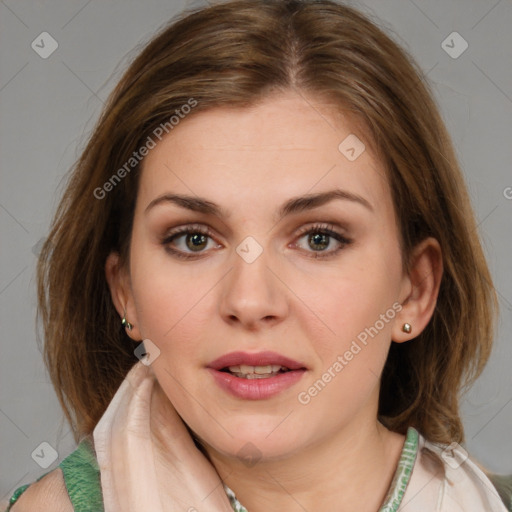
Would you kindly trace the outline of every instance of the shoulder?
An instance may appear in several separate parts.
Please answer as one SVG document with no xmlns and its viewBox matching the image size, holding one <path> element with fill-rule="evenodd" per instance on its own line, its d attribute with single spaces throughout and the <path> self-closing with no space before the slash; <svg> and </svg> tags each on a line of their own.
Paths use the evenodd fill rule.
<svg viewBox="0 0 512 512">
<path fill-rule="evenodd" d="M 100 473 L 92 443 L 89 439 L 83 439 L 75 450 L 61 461 L 58 468 L 45 474 L 36 481 L 28 485 L 24 485 L 17 489 L 11 498 L 12 505 L 8 512 L 32 512 L 36 510 L 40 512 L 72 512 L 76 509 L 85 512 L 94 512 L 103 511 L 103 504 L 100 477 Z"/>
<path fill-rule="evenodd" d="M 411 481 L 417 484 L 428 484 L 424 493 L 424 498 L 441 504 L 451 510 L 460 510 L 469 511 L 485 510 L 489 512 L 510 512 L 510 496 L 506 485 L 496 486 L 496 475 L 490 475 L 482 470 L 476 461 L 471 458 L 464 448 L 456 443 L 446 445 L 430 442 L 420 436 L 419 450 Z"/>
<path fill-rule="evenodd" d="M 485 472 L 486 475 L 492 483 L 506 506 L 508 511 L 512 511 L 512 474 L 508 475 L 504 475 Z"/>
<path fill-rule="evenodd" d="M 10 510 L 12 512 L 32 512 L 36 510 L 39 512 L 73 512 L 74 510 L 67 492 L 61 468 L 57 468 L 51 471 L 39 480 L 29 485 Z"/>
</svg>

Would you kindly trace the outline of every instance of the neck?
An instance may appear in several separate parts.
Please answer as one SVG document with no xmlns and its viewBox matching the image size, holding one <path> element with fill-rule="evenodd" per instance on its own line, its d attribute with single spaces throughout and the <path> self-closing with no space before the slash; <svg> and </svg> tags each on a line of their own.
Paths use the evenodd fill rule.
<svg viewBox="0 0 512 512">
<path fill-rule="evenodd" d="M 324 439 L 284 459 L 276 460 L 259 460 L 252 468 L 237 459 L 227 457 L 209 448 L 208 452 L 211 460 L 224 481 L 235 493 L 239 501 L 251 512 L 266 512 L 270 510 L 285 510 L 291 512 L 303 512 L 307 510 L 326 510 L 370 512 L 377 511 L 385 498 L 398 464 L 405 436 L 391 432 L 378 422 L 374 421 L 349 425 Z"/>
</svg>

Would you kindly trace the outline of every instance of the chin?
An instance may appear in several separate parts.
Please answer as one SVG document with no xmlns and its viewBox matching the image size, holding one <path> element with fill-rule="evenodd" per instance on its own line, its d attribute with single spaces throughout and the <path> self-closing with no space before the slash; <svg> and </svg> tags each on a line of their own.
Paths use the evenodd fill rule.
<svg viewBox="0 0 512 512">
<path fill-rule="evenodd" d="M 238 459 L 248 466 L 258 461 L 284 459 L 296 452 L 301 446 L 307 444 L 304 438 L 305 429 L 290 425 L 286 428 L 273 418 L 273 421 L 264 422 L 257 428 L 248 421 L 234 422 L 229 424 L 228 430 L 229 434 L 220 427 L 214 431 L 210 429 L 199 436 L 203 444 L 221 454 L 225 457 Z"/>
</svg>

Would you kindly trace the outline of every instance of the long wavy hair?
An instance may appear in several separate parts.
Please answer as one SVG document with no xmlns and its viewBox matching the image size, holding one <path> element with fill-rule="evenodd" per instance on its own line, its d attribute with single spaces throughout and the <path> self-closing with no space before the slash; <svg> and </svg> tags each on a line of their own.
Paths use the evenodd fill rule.
<svg viewBox="0 0 512 512">
<path fill-rule="evenodd" d="M 123 265 L 129 263 L 129 245 L 138 186 L 140 161 L 127 171 L 126 163 L 162 123 L 193 98 L 196 103 L 190 117 L 213 107 L 242 108 L 253 106 L 275 93 L 291 91 L 328 99 L 363 125 L 369 142 L 385 166 L 398 222 L 404 269 L 409 269 L 411 251 L 418 242 L 431 235 L 441 244 L 444 270 L 435 312 L 423 332 L 407 343 L 392 343 L 382 376 L 378 415 L 381 422 L 392 430 L 403 434 L 412 425 L 432 442 L 465 442 L 458 401 L 462 392 L 479 376 L 490 355 L 498 306 L 496 294 L 479 239 L 475 218 L 455 152 L 430 88 L 417 65 L 376 23 L 355 9 L 330 0 L 231 0 L 184 12 L 167 23 L 134 58 L 110 96 L 82 154 L 71 171 L 38 262 L 38 320 L 42 320 L 44 336 L 44 358 L 59 399 L 77 441 L 91 433 L 133 363 L 135 344 L 122 327 L 105 278 L 105 261 L 110 251 L 118 251 Z M 112 176 L 124 166 L 122 179 L 112 182 Z"/>
</svg>

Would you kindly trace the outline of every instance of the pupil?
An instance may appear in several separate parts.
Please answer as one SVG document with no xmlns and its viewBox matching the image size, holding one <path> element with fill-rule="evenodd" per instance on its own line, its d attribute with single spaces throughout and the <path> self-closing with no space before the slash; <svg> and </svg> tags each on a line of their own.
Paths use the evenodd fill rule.
<svg viewBox="0 0 512 512">
<path fill-rule="evenodd" d="M 204 248 L 200 246 L 206 244 L 206 237 L 205 235 L 200 233 L 195 233 L 197 234 L 190 235 L 186 238 L 193 243 L 191 245 L 187 243 L 187 246 L 191 249 L 199 249 Z"/>
<path fill-rule="evenodd" d="M 328 246 L 328 242 L 327 239 L 328 235 L 319 233 L 318 233 L 311 236 L 311 239 L 315 245 L 322 245 L 321 249 L 322 248 L 324 249 Z"/>
</svg>

